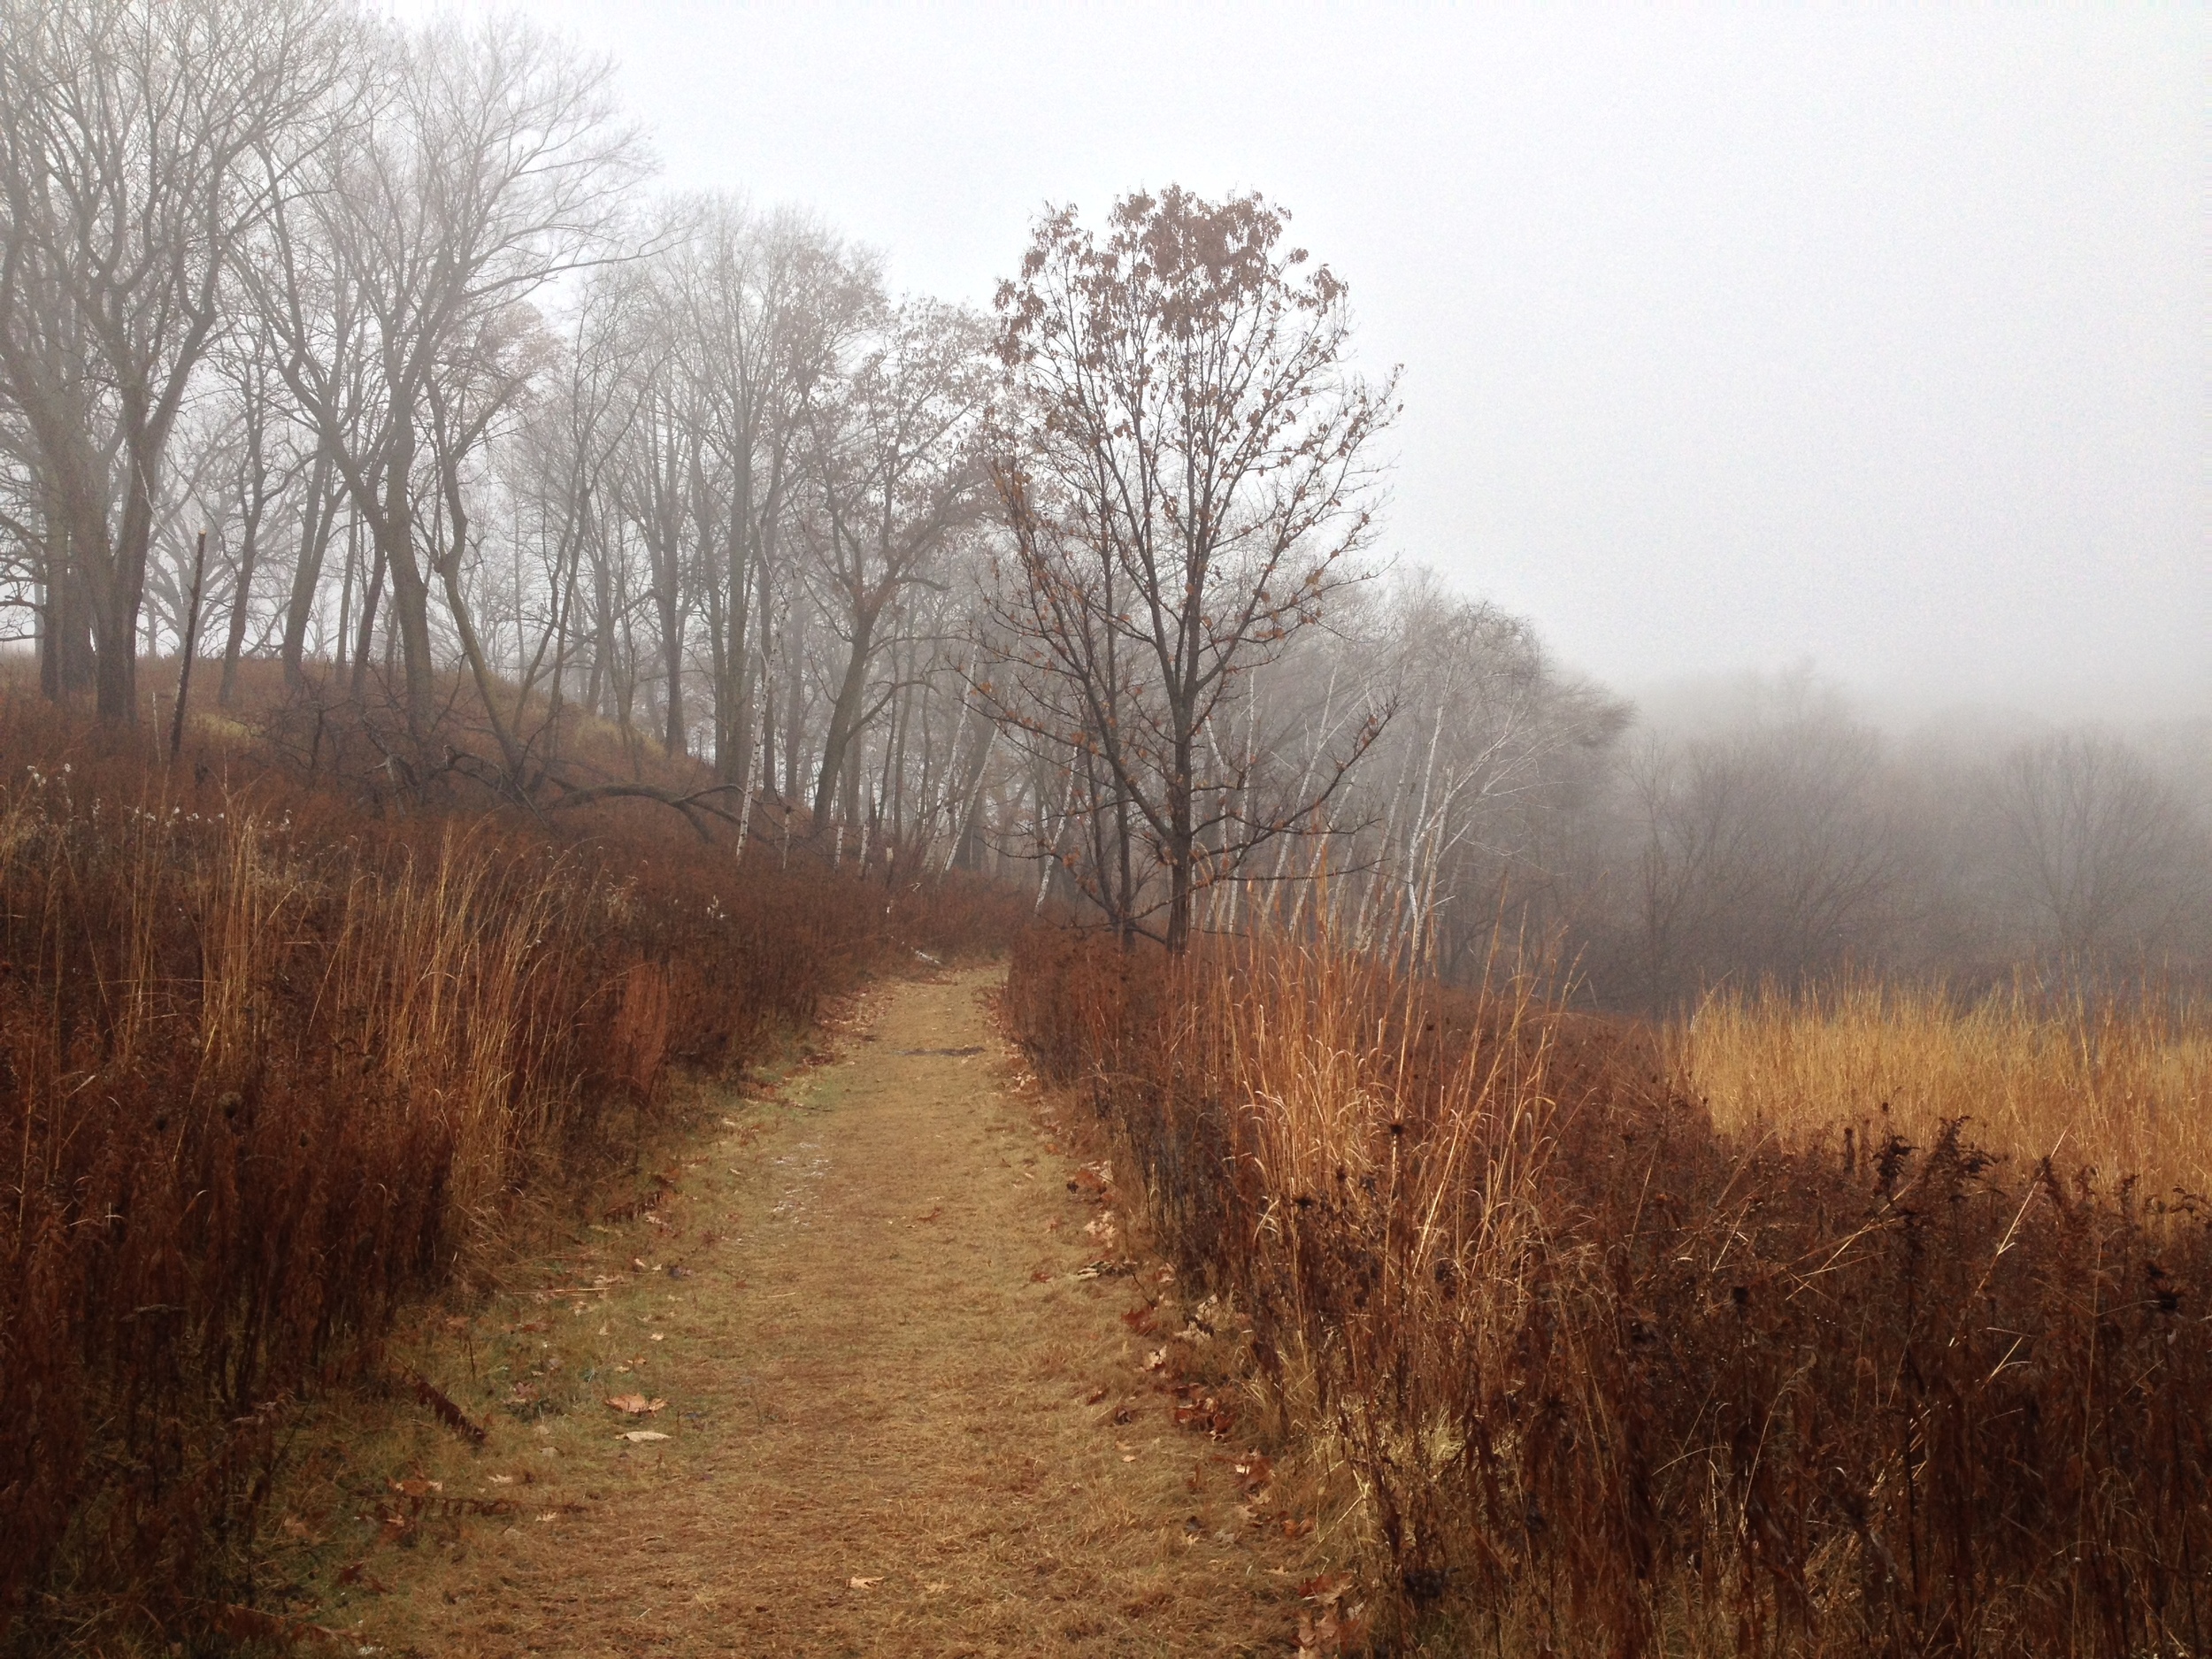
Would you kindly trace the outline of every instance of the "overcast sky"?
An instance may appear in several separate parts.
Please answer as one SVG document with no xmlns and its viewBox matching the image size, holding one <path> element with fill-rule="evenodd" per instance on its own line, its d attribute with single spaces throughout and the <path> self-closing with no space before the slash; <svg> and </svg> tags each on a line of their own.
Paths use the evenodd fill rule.
<svg viewBox="0 0 2212 1659">
<path fill-rule="evenodd" d="M 2008 702 L 2054 714 L 2212 711 L 2212 560 L 2207 512 L 2207 8 L 1599 10 L 1343 6 L 863 6 L 529 0 L 518 8 L 617 61 L 623 96 L 654 134 L 666 185 L 803 203 L 887 255 L 900 286 L 984 303 L 1046 201 L 1101 211 L 1118 193 L 1173 180 L 1210 194 L 1255 187 L 1293 211 L 1295 237 L 1350 283 L 1364 363 L 1406 367 L 1388 545 L 1532 618 L 1563 657 L 1623 688 L 1804 662 L 1883 703 Z"/>
</svg>

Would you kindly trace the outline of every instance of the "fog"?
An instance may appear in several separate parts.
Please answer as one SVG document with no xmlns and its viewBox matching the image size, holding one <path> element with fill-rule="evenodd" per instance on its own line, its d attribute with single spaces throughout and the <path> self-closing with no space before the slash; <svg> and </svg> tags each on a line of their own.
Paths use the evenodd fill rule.
<svg viewBox="0 0 2212 1659">
<path fill-rule="evenodd" d="M 1867 970 L 1985 986 L 2018 972 L 2212 974 L 2212 565 L 2205 542 L 2203 12 L 1772 13 L 905 11 L 507 3 L 457 13 L 349 0 L 0 0 L 0 640 L 34 644 L 41 694 L 120 727 L 165 717 L 180 753 L 189 664 L 209 657 L 217 706 L 243 713 L 262 658 L 260 734 L 381 810 L 469 799 L 554 813 L 607 793 L 661 803 L 742 851 L 763 835 L 900 880 L 965 865 L 1169 950 L 1272 913 L 1468 977 L 1509 934 L 1617 1006 L 1675 1007 L 1724 979 L 1813 982 Z M 325 757 L 333 714 L 373 736 L 366 769 Z"/>
<path fill-rule="evenodd" d="M 1810 664 L 1901 718 L 1970 703 L 2121 721 L 2212 709 L 2212 559 L 2206 556 L 2206 10 L 2197 7 L 1742 9 L 815 6 L 532 0 L 520 9 L 614 58 L 626 103 L 648 120 L 669 185 L 803 203 L 887 252 L 895 285 L 981 303 L 1010 269 L 1039 205 L 1070 201 L 1094 212 L 1134 188 L 1259 188 L 1295 214 L 1294 234 L 1351 284 L 1363 361 L 1406 365 L 1389 545 L 1536 621 L 1564 658 L 1640 697 L 1680 679 Z"/>
</svg>

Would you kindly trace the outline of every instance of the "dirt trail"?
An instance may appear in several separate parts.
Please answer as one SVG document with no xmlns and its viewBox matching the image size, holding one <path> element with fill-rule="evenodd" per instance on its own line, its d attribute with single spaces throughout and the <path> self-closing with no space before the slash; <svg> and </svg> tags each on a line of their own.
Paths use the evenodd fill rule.
<svg viewBox="0 0 2212 1659">
<path fill-rule="evenodd" d="M 1085 1228 L 1100 1212 L 1067 1186 L 1073 1169 L 1007 1086 L 1012 1062 L 982 1005 L 991 976 L 972 972 L 890 987 L 860 1005 L 836 1060 L 795 1080 L 779 1103 L 746 1102 L 645 1220 L 548 1276 L 584 1284 L 635 1247 L 639 1263 L 604 1294 L 563 1295 L 510 1328 L 503 1367 L 486 1350 L 477 1401 L 503 1387 L 565 1405 L 534 1425 L 504 1410 L 483 1451 L 440 1456 L 444 1494 L 522 1497 L 524 1515 L 434 1521 L 364 1557 L 343 1609 L 325 1601 L 320 1616 L 368 1647 L 442 1655 L 1205 1655 L 1292 1651 L 1300 1581 L 1320 1560 L 1238 1466 L 1243 1446 L 1177 1426 L 1144 1364 L 1159 1346 L 1122 1318 L 1146 1301 L 1140 1279 L 1075 1276 L 1106 1250 Z M 668 1403 L 649 1417 L 621 1419 L 603 1396 L 630 1392 Z M 639 1427 L 670 1438 L 634 1443 L 617 1435 Z"/>
</svg>

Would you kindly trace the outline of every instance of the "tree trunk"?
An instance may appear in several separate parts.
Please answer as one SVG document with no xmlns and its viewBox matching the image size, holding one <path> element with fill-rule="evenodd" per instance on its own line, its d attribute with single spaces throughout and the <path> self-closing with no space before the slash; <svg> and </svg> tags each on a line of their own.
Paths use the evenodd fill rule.
<svg viewBox="0 0 2212 1659">
<path fill-rule="evenodd" d="M 848 660 L 825 734 L 822 759 L 812 808 L 813 827 L 818 834 L 826 826 L 833 791 L 843 788 L 849 812 L 852 792 L 845 775 L 865 694 L 872 633 L 877 618 L 872 611 L 864 611 L 854 617 L 854 632 Z"/>
<path fill-rule="evenodd" d="M 337 496 L 330 488 L 331 463 L 327 449 L 319 449 L 303 514 L 301 550 L 290 591 L 280 650 L 286 686 L 296 687 L 302 681 L 305 640 L 336 511 Z M 343 625 L 336 655 L 342 659 L 344 654 Z"/>
<path fill-rule="evenodd" d="M 248 623 L 251 585 L 256 568 L 260 522 L 265 508 L 265 495 L 257 490 L 242 526 L 239 572 L 226 642 L 218 695 L 219 707 L 227 710 L 233 705 L 237 670 Z"/>
<path fill-rule="evenodd" d="M 411 735 L 419 743 L 425 741 L 435 718 L 435 685 L 428 621 L 429 588 L 412 547 L 413 516 L 410 488 L 414 445 L 411 425 L 403 419 L 386 472 L 383 511 L 373 526 L 381 561 L 388 570 L 392 588 L 392 604 L 405 681 L 406 709 Z"/>
</svg>

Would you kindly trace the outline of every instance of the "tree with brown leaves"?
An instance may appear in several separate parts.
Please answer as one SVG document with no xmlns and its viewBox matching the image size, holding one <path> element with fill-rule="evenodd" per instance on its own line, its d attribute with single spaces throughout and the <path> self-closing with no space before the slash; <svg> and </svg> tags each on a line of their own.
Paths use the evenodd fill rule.
<svg viewBox="0 0 2212 1659">
<path fill-rule="evenodd" d="M 1118 201 L 1101 237 L 1063 208 L 1038 222 L 1019 274 L 999 289 L 1000 351 L 1010 379 L 995 430 L 994 476 L 1008 532 L 993 609 L 1002 661 L 983 692 L 1007 728 L 1056 758 L 1068 781 L 1068 812 L 1088 828 L 1083 851 L 1064 859 L 1126 941 L 1148 934 L 1179 952 L 1188 943 L 1196 893 L 1238 873 L 1256 848 L 1310 821 L 1379 726 L 1370 719 L 1293 798 L 1258 776 L 1262 750 L 1220 737 L 1250 671 L 1277 658 L 1294 634 L 1318 623 L 1333 593 L 1358 578 L 1379 497 L 1374 441 L 1394 412 L 1395 375 L 1370 386 L 1345 363 L 1350 326 L 1343 282 L 1284 242 L 1287 216 L 1256 193 L 1212 203 L 1172 186 Z"/>
</svg>

